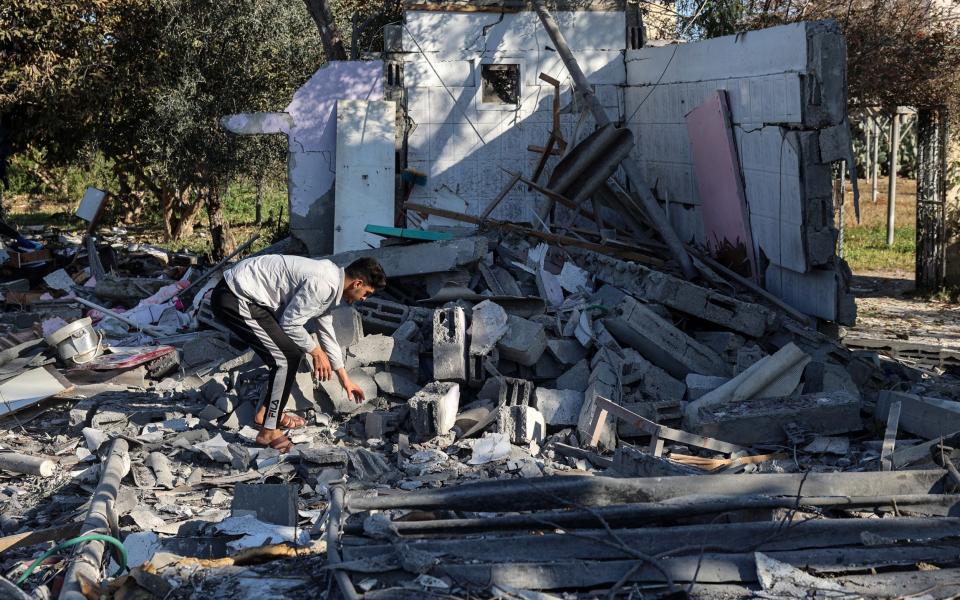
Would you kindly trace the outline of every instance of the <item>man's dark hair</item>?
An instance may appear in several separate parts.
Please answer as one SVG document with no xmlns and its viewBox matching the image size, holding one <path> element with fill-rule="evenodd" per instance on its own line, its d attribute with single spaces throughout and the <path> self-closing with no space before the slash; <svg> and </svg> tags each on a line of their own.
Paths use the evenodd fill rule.
<svg viewBox="0 0 960 600">
<path fill-rule="evenodd" d="M 345 268 L 345 273 L 348 277 L 361 280 L 366 284 L 377 290 L 383 289 L 387 284 L 386 276 L 382 267 L 376 259 L 369 257 L 363 257 L 354 261 Z"/>
</svg>

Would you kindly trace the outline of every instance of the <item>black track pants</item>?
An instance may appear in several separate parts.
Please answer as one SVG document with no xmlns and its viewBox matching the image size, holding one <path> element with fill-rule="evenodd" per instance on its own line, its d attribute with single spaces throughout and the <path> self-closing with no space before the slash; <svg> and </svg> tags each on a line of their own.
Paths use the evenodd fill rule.
<svg viewBox="0 0 960 600">
<path fill-rule="evenodd" d="M 229 288 L 222 280 L 214 289 L 211 299 L 211 308 L 217 319 L 250 346 L 270 369 L 264 428 L 277 430 L 280 417 L 287 402 L 301 361 L 304 353 L 282 329 L 272 312 L 262 306 L 248 302 L 236 296 Z"/>
</svg>

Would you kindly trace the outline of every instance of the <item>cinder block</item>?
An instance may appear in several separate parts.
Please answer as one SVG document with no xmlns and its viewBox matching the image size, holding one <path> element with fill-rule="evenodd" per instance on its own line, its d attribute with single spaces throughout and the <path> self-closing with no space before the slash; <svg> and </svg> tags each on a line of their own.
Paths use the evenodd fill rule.
<svg viewBox="0 0 960 600">
<path fill-rule="evenodd" d="M 446 434 L 454 425 L 459 405 L 460 390 L 458 384 L 449 382 L 432 382 L 415 394 L 408 402 L 412 424 L 417 434 L 422 438 L 430 438 Z"/>
<path fill-rule="evenodd" d="M 674 377 L 681 379 L 691 372 L 719 376 L 729 375 L 729 369 L 722 359 L 713 351 L 699 343 L 645 306 L 628 296 L 614 310 L 609 317 L 604 319 L 604 324 L 617 340 L 634 348 L 648 360 Z"/>
<path fill-rule="evenodd" d="M 535 390 L 533 406 L 542 413 L 545 423 L 552 426 L 573 426 L 577 424 L 584 400 L 582 391 L 563 389 L 550 389 L 539 387 Z"/>
<path fill-rule="evenodd" d="M 598 395 L 618 404 L 621 402 L 621 397 L 615 384 L 607 383 L 609 376 L 614 371 L 608 363 L 600 363 L 591 374 L 589 384 L 584 393 L 584 401 L 577 422 L 577 434 L 583 445 L 589 443 L 592 433 L 592 425 L 596 408 L 595 401 Z M 616 447 L 616 430 L 612 419 L 607 418 L 601 426 L 601 434 L 598 444 L 601 448 L 612 449 Z"/>
<path fill-rule="evenodd" d="M 349 348 L 349 354 L 356 358 L 359 364 L 364 366 L 384 364 L 406 368 L 416 372 L 419 368 L 419 348 L 417 344 L 402 340 L 398 340 L 392 337 L 378 334 L 374 335 L 364 336 L 360 341 Z"/>
<path fill-rule="evenodd" d="M 256 484 L 236 483 L 233 499 L 231 503 L 231 512 L 233 516 L 254 515 L 258 520 L 268 523 L 291 527 L 296 525 L 298 516 L 297 510 L 298 486 L 289 484 Z"/>
<path fill-rule="evenodd" d="M 324 410 L 331 410 L 340 414 L 350 414 L 357 411 L 363 405 L 356 403 L 353 399 L 348 397 L 337 377 L 333 376 L 329 381 L 320 381 L 320 387 L 315 396 Z M 353 369 L 348 371 L 349 378 L 363 390 L 367 403 L 377 397 L 378 389 L 377 385 L 373 378 L 361 369 Z M 324 400 L 329 400 L 330 404 L 325 403 Z"/>
<path fill-rule="evenodd" d="M 573 365 L 586 357 L 587 351 L 579 342 L 574 339 L 551 339 L 547 341 L 547 348 L 550 354 L 560 363 L 564 365 Z"/>
<path fill-rule="evenodd" d="M 534 322 L 511 314 L 508 320 L 508 332 L 501 338 L 497 344 L 501 357 L 525 366 L 533 366 L 541 356 L 546 349 L 547 341 L 543 325 Z"/>
<path fill-rule="evenodd" d="M 663 370 L 649 362 L 636 352 L 628 349 L 624 354 L 624 362 L 622 372 L 622 383 L 626 385 L 637 383 L 639 389 L 645 396 L 661 400 L 673 400 L 678 401 L 682 399 L 686 391 L 686 384 L 672 377 Z"/>
<path fill-rule="evenodd" d="M 408 399 L 418 392 L 420 388 L 417 384 L 413 376 L 399 371 L 391 371 L 383 370 L 375 372 L 374 379 L 381 393 L 392 396 Z"/>
<path fill-rule="evenodd" d="M 687 387 L 687 399 L 692 401 L 719 387 L 728 381 L 728 378 L 701 375 L 692 373 L 687 375 L 685 382 Z"/>
<path fill-rule="evenodd" d="M 433 318 L 433 361 L 434 379 L 438 381 L 454 381 L 462 383 L 466 380 L 466 316 L 462 307 L 457 306 L 434 310 Z"/>
<path fill-rule="evenodd" d="M 498 431 L 510 436 L 511 443 L 522 446 L 526 446 L 532 443 L 538 446 L 542 445 L 546 432 L 546 426 L 543 415 L 535 408 L 528 406 L 502 406 L 498 409 L 497 420 L 497 427 Z"/>
<path fill-rule="evenodd" d="M 362 302 L 357 304 L 356 310 L 360 314 L 363 328 L 370 333 L 391 334 L 407 321 L 410 311 L 405 305 L 374 296 Z"/>
<path fill-rule="evenodd" d="M 504 377 L 499 379 L 498 401 L 498 405 L 503 406 L 526 406 L 531 404 L 534 388 L 532 382 L 522 379 L 516 378 Z"/>
</svg>

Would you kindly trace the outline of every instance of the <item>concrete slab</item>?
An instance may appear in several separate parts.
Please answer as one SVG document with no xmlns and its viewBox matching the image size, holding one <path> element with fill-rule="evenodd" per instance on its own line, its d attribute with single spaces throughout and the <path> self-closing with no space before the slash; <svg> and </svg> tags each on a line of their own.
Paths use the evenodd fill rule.
<svg viewBox="0 0 960 600">
<path fill-rule="evenodd" d="M 901 410 L 899 422 L 899 429 L 929 440 L 952 434 L 960 430 L 960 403 L 954 401 L 899 392 L 881 391 L 878 397 L 874 418 L 882 425 L 886 423 L 891 403 L 901 401 Z"/>
<path fill-rule="evenodd" d="M 782 442 L 788 439 L 782 427 L 788 423 L 795 423 L 806 430 L 819 434 L 828 435 L 853 432 L 862 429 L 863 423 L 860 417 L 860 398 L 843 392 L 804 395 L 794 398 L 754 399 L 737 403 L 729 402 L 700 411 L 699 425 L 695 427 L 694 432 L 730 443 L 745 445 L 766 442 Z"/>
<path fill-rule="evenodd" d="M 253 484 L 239 483 L 235 486 L 231 509 L 232 516 L 239 516 L 252 515 L 263 522 L 292 527 L 297 524 L 298 515 L 297 510 L 298 486 L 290 484 Z"/>
<path fill-rule="evenodd" d="M 365 336 L 357 343 L 348 349 L 349 355 L 354 356 L 360 365 L 365 366 L 385 364 L 405 368 L 415 372 L 419 369 L 419 348 L 417 344 L 401 340 L 388 336 L 378 334 Z"/>
</svg>

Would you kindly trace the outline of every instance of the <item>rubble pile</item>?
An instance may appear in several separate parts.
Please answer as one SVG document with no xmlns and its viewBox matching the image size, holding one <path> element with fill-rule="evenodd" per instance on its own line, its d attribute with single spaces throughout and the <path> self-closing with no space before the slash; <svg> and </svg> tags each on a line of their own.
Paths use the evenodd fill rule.
<svg viewBox="0 0 960 600">
<path fill-rule="evenodd" d="M 94 281 L 81 249 L 48 239 L 60 257 L 6 290 L 0 388 L 4 430 L 0 455 L 2 575 L 42 594 L 68 597 L 87 584 L 160 597 L 277 593 L 290 597 L 316 597 L 318 581 L 344 597 L 475 596 L 539 597 L 532 592 L 627 593 L 799 597 L 811 588 L 864 596 L 954 589 L 959 476 L 951 458 L 960 444 L 960 385 L 948 374 L 911 366 L 868 350 L 855 350 L 747 286 L 695 260 L 701 274 L 695 281 L 682 280 L 673 264 L 613 244 L 603 252 L 551 245 L 533 237 L 496 230 L 451 230 L 439 242 L 385 242 L 381 248 L 328 256 L 342 266 L 362 255 L 375 256 L 390 276 L 388 289 L 360 304 L 337 307 L 334 321 L 350 376 L 367 394 L 363 406 L 350 401 L 336 382 L 317 382 L 304 360 L 289 408 L 309 418 L 307 426 L 288 433 L 296 446 L 289 455 L 255 445 L 255 415 L 267 374 L 259 359 L 212 318 L 205 295 L 220 273 L 140 246 L 120 252 L 111 272 Z M 43 338 L 82 318 L 92 318 L 94 345 L 78 363 Z M 126 548 L 122 559 L 107 541 L 86 541 L 77 557 L 62 542 L 91 531 L 110 535 Z M 32 571 L 31 562 L 53 549 Z"/>
</svg>

